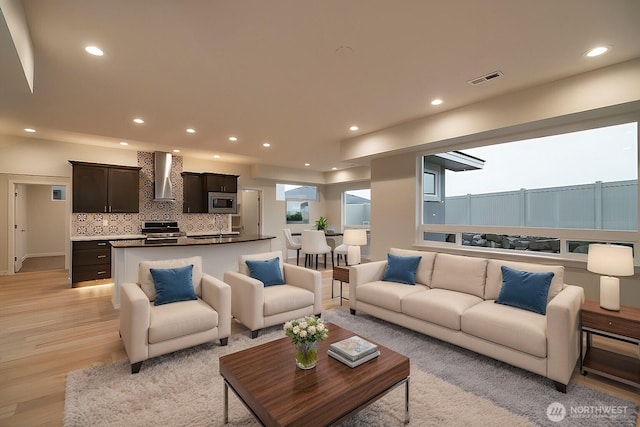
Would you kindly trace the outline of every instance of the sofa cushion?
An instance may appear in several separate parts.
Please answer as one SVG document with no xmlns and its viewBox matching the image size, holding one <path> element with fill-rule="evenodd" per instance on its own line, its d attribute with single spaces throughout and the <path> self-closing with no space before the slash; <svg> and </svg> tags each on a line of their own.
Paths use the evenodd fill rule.
<svg viewBox="0 0 640 427">
<path fill-rule="evenodd" d="M 357 300 L 373 305 L 400 313 L 401 311 L 401 302 L 404 297 L 413 293 L 427 291 L 429 288 L 419 284 L 413 286 L 409 286 L 395 282 L 376 281 L 360 285 L 355 290 L 357 296 Z"/>
<path fill-rule="evenodd" d="M 139 263 L 138 276 L 138 282 L 150 301 L 154 301 L 156 297 L 155 288 L 152 277 L 150 272 L 150 268 L 166 269 L 171 268 L 182 267 L 191 264 L 193 265 L 192 276 L 192 280 L 195 292 L 197 296 L 201 296 L 202 262 L 202 258 L 198 256 L 188 258 L 150 261 L 142 261 Z"/>
<path fill-rule="evenodd" d="M 547 357 L 547 317 L 540 314 L 505 305 L 495 304 L 493 300 L 487 300 L 475 305 L 464 312 L 461 317 L 461 330 L 466 333 L 537 357 Z"/>
<path fill-rule="evenodd" d="M 451 290 L 465 293 L 483 298 L 484 293 L 487 259 L 438 253 L 435 260 L 431 284 L 431 288 L 438 288 Z"/>
<path fill-rule="evenodd" d="M 484 299 L 497 299 L 503 282 L 501 266 L 506 266 L 517 270 L 537 273 L 542 272 L 553 272 L 554 274 L 549 290 L 547 298 L 548 302 L 552 299 L 563 289 L 564 279 L 564 266 L 518 262 L 489 259 L 487 266 L 487 274 Z"/>
<path fill-rule="evenodd" d="M 190 265 L 168 269 L 162 269 L 150 268 L 150 272 L 152 276 L 156 293 L 156 298 L 153 305 L 162 305 L 182 301 L 197 300 L 192 281 L 193 264 Z"/>
<path fill-rule="evenodd" d="M 218 323 L 218 313 L 202 300 L 198 299 L 196 300 L 179 302 L 151 307 L 150 314 L 150 322 L 148 334 L 149 343 L 152 344 L 208 330 L 217 327 Z"/>
<path fill-rule="evenodd" d="M 411 285 L 415 285 L 416 270 L 421 259 L 421 256 L 401 256 L 390 254 L 388 254 L 387 266 L 384 272 L 382 280 L 385 281 L 391 281 Z"/>
<path fill-rule="evenodd" d="M 506 266 L 502 266 L 503 284 L 499 295 L 495 303 L 512 306 L 544 315 L 546 312 L 547 298 L 549 289 L 554 273 L 550 272 L 540 273 L 524 272 L 510 268 Z"/>
<path fill-rule="evenodd" d="M 416 270 L 416 275 L 415 282 L 427 286 L 431 286 L 432 275 L 434 263 L 437 253 L 433 252 L 411 250 L 395 248 L 390 248 L 389 253 L 400 256 L 421 256 L 421 259 Z"/>
<path fill-rule="evenodd" d="M 425 292 L 412 293 L 404 297 L 401 302 L 403 314 L 455 330 L 460 330 L 460 316 L 468 309 L 473 306 L 482 302 L 482 298 L 472 295 L 464 293 L 442 289 L 432 289 Z"/>
<path fill-rule="evenodd" d="M 247 260 L 246 264 L 249 270 L 251 277 L 262 282 L 264 286 L 282 285 L 284 283 L 282 271 L 280 267 L 279 257 L 267 260 Z"/>
<path fill-rule="evenodd" d="M 247 260 L 259 260 L 263 261 L 272 259 L 278 257 L 279 259 L 279 263 L 282 276 L 284 277 L 284 271 L 282 253 L 281 251 L 273 251 L 273 252 L 254 254 L 240 255 L 238 258 L 238 271 L 246 276 L 250 276 L 250 272 L 248 267 L 246 263 Z"/>
<path fill-rule="evenodd" d="M 307 290 L 294 286 L 285 284 L 280 286 L 270 286 L 264 288 L 264 298 L 263 315 L 268 316 L 290 311 L 314 305 L 314 294 Z"/>
</svg>

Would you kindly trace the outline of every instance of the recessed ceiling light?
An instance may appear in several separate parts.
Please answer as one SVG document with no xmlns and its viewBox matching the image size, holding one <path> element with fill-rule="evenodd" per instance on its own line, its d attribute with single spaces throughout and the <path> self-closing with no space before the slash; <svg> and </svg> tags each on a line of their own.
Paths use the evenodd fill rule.
<svg viewBox="0 0 640 427">
<path fill-rule="evenodd" d="M 104 52 L 99 48 L 95 46 L 86 46 L 85 49 L 86 52 L 92 55 L 97 56 L 103 56 L 104 54 Z"/>
<path fill-rule="evenodd" d="M 174 153 L 178 153 L 181 151 L 178 149 L 174 149 L 173 151 Z"/>
<path fill-rule="evenodd" d="M 126 143 L 128 142 L 122 141 L 121 140 L 120 145 L 124 146 L 128 146 L 130 144 Z"/>
<path fill-rule="evenodd" d="M 220 158 L 220 155 L 219 155 L 215 154 L 217 155 L 212 156 L 217 159 Z"/>
<path fill-rule="evenodd" d="M 310 163 L 306 163 L 304 164 L 306 167 L 310 166 Z"/>
<path fill-rule="evenodd" d="M 230 141 L 235 142 L 239 139 L 237 137 L 233 136 L 232 136 L 228 138 L 229 140 Z"/>
<path fill-rule="evenodd" d="M 349 130 L 351 131 L 355 131 L 359 130 L 359 127 L 355 125 L 351 125 L 353 126 L 350 126 Z"/>
<path fill-rule="evenodd" d="M 24 131 L 30 133 L 35 133 L 36 131 L 35 129 L 31 128 L 25 128 Z"/>
<path fill-rule="evenodd" d="M 337 170 L 337 167 L 332 167 L 332 170 Z"/>
<path fill-rule="evenodd" d="M 196 133 L 196 130 L 192 128 L 187 128 L 186 131 L 187 133 L 194 134 Z"/>
<path fill-rule="evenodd" d="M 262 144 L 264 148 L 265 147 L 270 147 L 271 145 L 270 143 L 266 142 Z"/>
<path fill-rule="evenodd" d="M 143 124 L 144 122 L 145 121 L 141 118 L 134 118 L 133 121 L 134 123 L 139 124 Z"/>
<path fill-rule="evenodd" d="M 443 101 L 442 99 L 435 99 L 431 101 L 431 104 L 435 106 L 440 105 L 444 102 Z"/>
<path fill-rule="evenodd" d="M 595 57 L 601 55 L 605 53 L 609 50 L 609 47 L 603 46 L 593 48 L 586 53 L 586 56 L 591 57 Z"/>
</svg>

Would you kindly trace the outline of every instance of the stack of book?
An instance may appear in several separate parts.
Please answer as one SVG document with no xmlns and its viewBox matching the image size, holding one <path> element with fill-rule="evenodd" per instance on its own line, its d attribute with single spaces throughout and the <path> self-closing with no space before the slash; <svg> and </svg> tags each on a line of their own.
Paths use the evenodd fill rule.
<svg viewBox="0 0 640 427">
<path fill-rule="evenodd" d="M 381 354 L 376 345 L 357 336 L 353 336 L 330 345 L 328 351 L 328 355 L 353 368 L 359 365 L 375 358 Z"/>
</svg>

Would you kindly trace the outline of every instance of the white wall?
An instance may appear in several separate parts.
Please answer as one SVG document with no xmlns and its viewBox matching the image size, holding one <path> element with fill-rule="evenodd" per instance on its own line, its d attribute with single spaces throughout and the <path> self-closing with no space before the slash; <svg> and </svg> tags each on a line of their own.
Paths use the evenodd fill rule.
<svg viewBox="0 0 640 427">
<path fill-rule="evenodd" d="M 64 224 L 69 220 L 66 217 L 65 201 L 52 200 L 52 190 L 50 185 L 26 185 L 27 191 L 27 257 L 49 256 L 58 255 L 64 255 L 66 238 Z"/>
</svg>

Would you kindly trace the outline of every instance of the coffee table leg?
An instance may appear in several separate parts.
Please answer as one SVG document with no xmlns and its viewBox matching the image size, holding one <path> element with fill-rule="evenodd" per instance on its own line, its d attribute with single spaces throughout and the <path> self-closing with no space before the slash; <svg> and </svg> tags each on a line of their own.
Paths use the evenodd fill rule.
<svg viewBox="0 0 640 427">
<path fill-rule="evenodd" d="M 225 425 L 228 424 L 228 386 L 225 380 L 224 382 L 224 402 L 223 417 L 224 421 L 223 421 Z"/>
<path fill-rule="evenodd" d="M 407 378 L 405 385 L 405 424 L 408 424 L 410 421 L 409 400 L 409 384 L 410 378 Z"/>
</svg>

